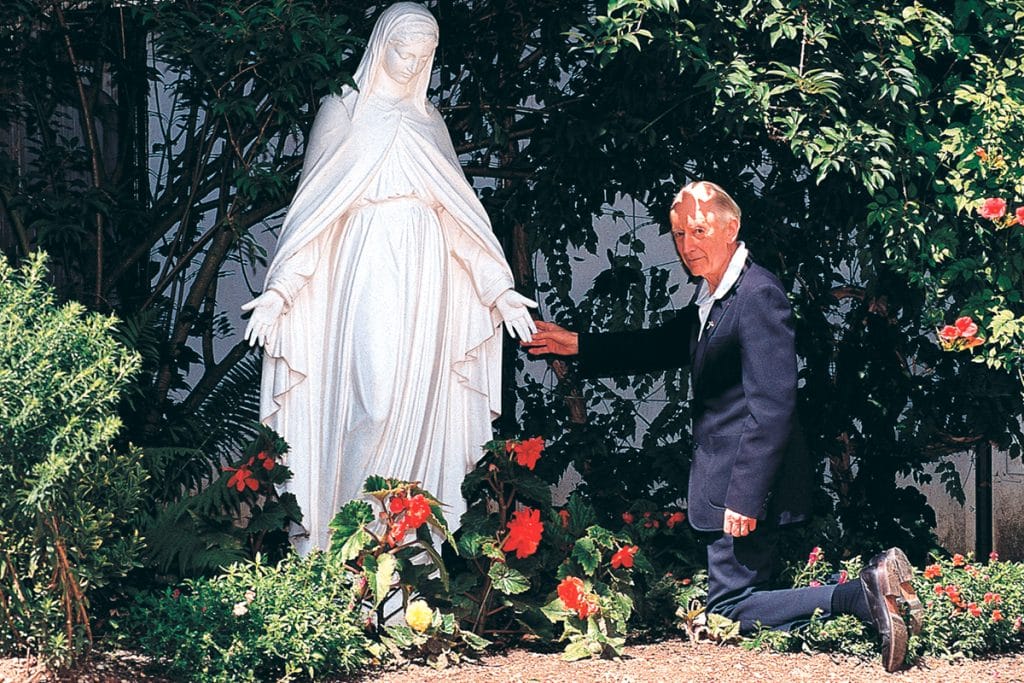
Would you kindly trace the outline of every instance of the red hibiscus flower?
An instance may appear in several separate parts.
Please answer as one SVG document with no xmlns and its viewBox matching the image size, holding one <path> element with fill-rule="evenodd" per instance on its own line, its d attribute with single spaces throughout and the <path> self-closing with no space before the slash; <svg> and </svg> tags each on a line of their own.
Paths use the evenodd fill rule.
<svg viewBox="0 0 1024 683">
<path fill-rule="evenodd" d="M 257 490 L 259 486 L 259 482 L 254 476 L 248 465 L 244 465 L 238 468 L 223 467 L 223 471 L 230 471 L 235 473 L 227 481 L 228 488 L 235 488 L 238 492 L 242 492 L 247 488 L 253 491 Z"/>
<path fill-rule="evenodd" d="M 925 579 L 933 579 L 941 576 L 942 574 L 941 566 L 938 564 L 933 564 L 925 568 L 923 575 Z"/>
<path fill-rule="evenodd" d="M 611 558 L 611 564 L 612 568 L 620 568 L 618 567 L 633 568 L 634 556 L 639 550 L 638 546 L 626 546 L 617 551 Z"/>
<path fill-rule="evenodd" d="M 666 524 L 668 528 L 674 528 L 675 525 L 681 523 L 685 521 L 686 517 L 685 513 L 681 512 L 675 512 L 670 515 L 666 520 Z"/>
<path fill-rule="evenodd" d="M 956 339 L 960 336 L 960 331 L 954 325 L 946 325 L 939 330 L 938 335 L 941 340 L 948 342 L 950 342 Z"/>
<path fill-rule="evenodd" d="M 954 567 L 959 567 L 964 566 L 965 562 L 965 557 L 961 554 L 957 553 L 952 556 L 952 563 Z"/>
<path fill-rule="evenodd" d="M 627 512 L 622 513 L 622 517 L 623 521 L 627 524 L 634 524 L 635 518 L 633 514 L 627 511 Z"/>
<path fill-rule="evenodd" d="M 512 518 L 507 524 L 509 532 L 502 546 L 504 551 L 515 551 L 517 558 L 522 559 L 530 556 L 535 553 L 543 534 L 543 524 L 540 520 L 540 511 L 529 508 L 524 508 L 513 513 Z"/>
<path fill-rule="evenodd" d="M 557 586 L 557 593 L 565 608 L 576 612 L 581 619 L 585 619 L 598 611 L 599 605 L 596 595 L 586 593 L 583 581 L 576 577 L 567 577 Z"/>
<path fill-rule="evenodd" d="M 532 470 L 534 469 L 537 462 L 544 447 L 544 441 L 542 437 L 534 437 L 525 440 L 515 445 L 513 449 L 515 459 L 518 464 Z"/>
<path fill-rule="evenodd" d="M 817 563 L 821 558 L 822 552 L 820 547 L 814 547 L 809 554 L 808 559 L 808 565 L 813 565 Z"/>
<path fill-rule="evenodd" d="M 983 598 L 983 602 L 988 603 L 994 603 L 996 604 L 1001 603 L 1001 595 L 991 592 L 986 592 Z"/>
<path fill-rule="evenodd" d="M 991 616 L 991 620 L 995 622 L 1001 621 L 1004 617 L 1000 609 L 993 609 Z"/>
<path fill-rule="evenodd" d="M 987 219 L 994 220 L 1002 217 L 1006 212 L 1006 201 L 1000 198 L 987 198 L 978 210 L 980 216 Z"/>
<path fill-rule="evenodd" d="M 999 556 L 997 552 L 996 551 L 992 551 L 989 555 L 989 562 L 997 562 L 999 558 Z"/>
<path fill-rule="evenodd" d="M 1014 215 L 1017 224 L 1024 225 L 1024 206 L 1016 208 Z"/>
<path fill-rule="evenodd" d="M 976 603 L 972 602 L 967 605 L 967 609 L 972 616 L 977 617 L 981 616 L 982 611 L 977 605 Z"/>
<path fill-rule="evenodd" d="M 974 149 L 974 153 L 982 162 L 987 161 L 988 157 L 987 151 L 982 147 L 978 147 Z"/>
<path fill-rule="evenodd" d="M 976 335 L 978 331 L 978 327 L 969 316 L 963 316 L 956 320 L 955 325 L 961 337 L 972 337 Z"/>
</svg>

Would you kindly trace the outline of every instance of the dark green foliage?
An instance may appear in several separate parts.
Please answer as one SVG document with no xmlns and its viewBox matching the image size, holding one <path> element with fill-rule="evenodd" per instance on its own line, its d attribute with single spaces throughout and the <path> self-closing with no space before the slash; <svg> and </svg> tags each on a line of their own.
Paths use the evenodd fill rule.
<svg viewBox="0 0 1024 683">
<path fill-rule="evenodd" d="M 906 544 L 919 559 L 930 546 L 933 518 L 921 495 L 896 483 L 902 474 L 924 482 L 947 455 L 988 439 L 1019 453 L 1022 397 L 1019 379 L 1021 286 L 1020 227 L 977 218 L 981 198 L 1003 196 L 1011 210 L 1024 204 L 1022 183 L 1020 45 L 1020 2 L 938 2 L 897 6 L 882 2 L 730 3 L 627 0 L 609 4 L 607 16 L 575 24 L 576 52 L 556 52 L 566 77 L 516 124 L 536 123 L 528 145 L 501 161 L 525 172 L 501 185 L 488 200 L 506 231 L 521 223 L 528 237 L 525 248 L 541 252 L 550 282 L 540 284 L 547 318 L 578 329 L 613 330 L 655 323 L 669 306 L 663 271 L 640 260 L 666 225 L 670 197 L 683 182 L 703 177 L 727 186 L 744 210 L 742 235 L 757 261 L 779 274 L 792 293 L 801 363 L 800 413 L 828 495 L 816 495 L 818 513 L 838 515 L 829 540 L 847 550 L 867 552 L 894 543 Z M 572 460 L 605 520 L 646 497 L 663 510 L 683 494 L 689 454 L 684 375 L 668 374 L 589 383 L 547 379 L 553 395 L 537 398 L 538 384 L 526 381 L 518 393 L 525 426 L 556 441 L 550 452 L 562 462 Z M 974 314 L 991 344 L 976 352 L 942 353 L 935 341 L 935 325 L 963 314 Z M 574 245 L 599 254 L 605 268 L 581 300 L 570 295 Z M 572 421 L 562 399 L 579 394 L 590 409 L 585 428 Z M 625 216 L 630 199 L 649 209 L 654 225 Z M 960 483 L 946 471 L 942 479 L 956 496 Z M 594 223 L 600 215 L 618 211 L 616 222 Z M 989 150 L 986 162 L 974 153 L 975 146 Z M 492 94 L 491 103 L 508 101 L 504 92 Z M 509 65 L 506 80 L 522 75 Z"/>
<path fill-rule="evenodd" d="M 254 561 L 229 566 L 223 575 L 210 579 L 189 580 L 183 588 L 138 598 L 120 627 L 127 639 L 166 666 L 168 674 L 179 680 L 201 683 L 288 680 L 301 676 L 320 681 L 326 676 L 349 674 L 369 665 L 372 643 L 367 639 L 352 582 L 353 575 L 323 553 L 316 552 L 301 560 L 293 555 L 273 566 L 258 556 Z"/>
<path fill-rule="evenodd" d="M 171 572 L 179 576 L 209 575 L 223 567 L 261 554 L 272 562 L 279 559 L 288 551 L 287 528 L 291 522 L 300 522 L 302 517 L 293 493 L 278 493 L 278 487 L 291 479 L 291 470 L 276 461 L 288 451 L 285 442 L 268 428 L 258 425 L 252 429 L 259 435 L 243 448 L 241 458 L 198 492 L 167 504 L 141 523 L 147 546 L 145 558 L 163 574 Z M 166 458 L 161 467 L 167 472 L 182 462 L 188 463 L 188 452 L 179 461 L 176 449 L 147 449 L 145 456 Z"/>
<path fill-rule="evenodd" d="M 0 473 L 0 653 L 33 652 L 52 662 L 63 663 L 91 643 L 90 598 L 99 590 L 126 574 L 137 562 L 141 539 L 128 522 L 139 507 L 145 476 L 138 449 L 115 450 L 111 445 L 122 426 L 115 414 L 118 399 L 139 364 L 137 356 L 116 342 L 111 333 L 116 319 L 88 313 L 76 302 L 57 306 L 53 290 L 45 283 L 46 272 L 43 255 L 38 255 L 17 271 L 0 262 Z"/>
</svg>

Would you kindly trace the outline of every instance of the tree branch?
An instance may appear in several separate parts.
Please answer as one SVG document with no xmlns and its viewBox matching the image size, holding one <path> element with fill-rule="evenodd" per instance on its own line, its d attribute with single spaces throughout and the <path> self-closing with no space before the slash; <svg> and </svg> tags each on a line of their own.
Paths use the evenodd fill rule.
<svg viewBox="0 0 1024 683">
<path fill-rule="evenodd" d="M 61 0 L 56 0 L 53 4 L 54 13 L 62 30 L 65 47 L 78 93 L 81 107 L 80 115 L 87 140 L 90 156 L 93 186 L 98 190 L 102 190 L 102 179 L 100 161 L 101 157 L 92 114 L 92 109 L 79 68 L 79 64 L 71 41 L 70 32 L 61 5 Z M 94 294 L 94 305 L 98 307 L 102 301 L 103 287 L 103 265 L 105 221 L 102 212 L 98 210 L 95 212 L 96 232 L 96 268 Z"/>
</svg>

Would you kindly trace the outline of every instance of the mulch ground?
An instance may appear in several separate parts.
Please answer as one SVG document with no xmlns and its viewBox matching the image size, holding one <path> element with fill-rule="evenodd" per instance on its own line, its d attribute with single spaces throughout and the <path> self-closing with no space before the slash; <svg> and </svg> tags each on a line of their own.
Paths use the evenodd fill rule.
<svg viewBox="0 0 1024 683">
<path fill-rule="evenodd" d="M 736 646 L 721 647 L 705 643 L 691 644 L 682 640 L 667 640 L 662 642 L 626 647 L 626 657 L 619 661 L 596 660 L 568 663 L 561 661 L 558 654 L 545 654 L 519 649 L 486 656 L 479 663 L 438 671 L 422 666 L 413 666 L 399 671 L 372 671 L 349 681 L 361 683 L 490 683 L 576 683 L 584 680 L 599 683 L 681 682 L 690 683 L 750 683 L 764 681 L 831 683 L 877 682 L 906 683 L 953 683 L 1024 682 L 1024 656 L 1004 657 L 955 663 L 938 660 L 925 660 L 906 670 L 891 674 L 885 673 L 877 659 L 868 661 L 822 654 L 784 654 L 748 651 Z M 26 660 L 0 659 L 0 683 L 143 683 L 166 683 L 166 679 L 147 672 L 146 662 L 126 652 L 94 656 L 77 670 L 58 676 L 39 670 Z"/>
</svg>

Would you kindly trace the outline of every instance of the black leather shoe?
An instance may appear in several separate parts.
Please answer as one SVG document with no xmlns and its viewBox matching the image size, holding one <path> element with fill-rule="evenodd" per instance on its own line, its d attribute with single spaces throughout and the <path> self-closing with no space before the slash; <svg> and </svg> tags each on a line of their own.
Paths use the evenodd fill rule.
<svg viewBox="0 0 1024 683">
<path fill-rule="evenodd" d="M 860 574 L 874 624 L 882 638 L 882 654 L 884 668 L 889 672 L 897 670 L 905 660 L 909 632 L 919 633 L 922 625 L 923 608 L 912 587 L 913 570 L 904 553 L 899 548 L 890 548 L 870 560 L 867 567 Z M 904 620 L 902 613 L 904 606 L 908 611 L 908 620 Z"/>
</svg>

